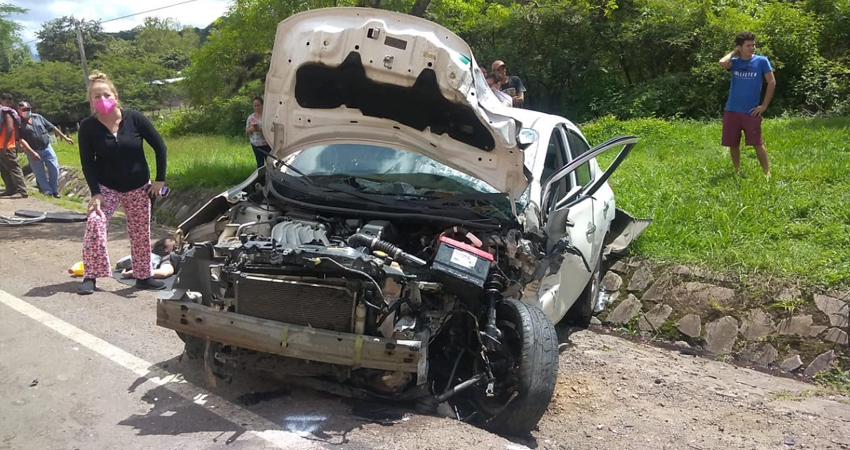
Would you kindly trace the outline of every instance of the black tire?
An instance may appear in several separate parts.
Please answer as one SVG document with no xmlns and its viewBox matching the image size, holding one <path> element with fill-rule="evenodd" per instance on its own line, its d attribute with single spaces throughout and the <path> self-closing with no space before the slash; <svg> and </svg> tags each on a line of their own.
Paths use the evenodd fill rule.
<svg viewBox="0 0 850 450">
<path fill-rule="evenodd" d="M 514 327 L 510 330 L 519 338 L 515 350 L 516 377 L 513 381 L 513 388 L 519 395 L 491 420 L 483 424 L 484 428 L 497 433 L 517 436 L 525 434 L 535 429 L 539 421 L 547 409 L 553 395 L 557 379 L 558 369 L 558 341 L 556 332 L 552 323 L 540 309 L 513 299 L 506 299 L 497 304 L 497 321 L 513 323 Z M 503 406 L 490 404 L 482 408 L 487 412 Z M 504 333 L 509 331 L 500 326 Z"/>
<path fill-rule="evenodd" d="M 568 319 L 575 323 L 585 325 L 589 324 L 591 318 L 594 312 L 594 305 L 601 289 L 602 275 L 602 266 L 603 254 L 601 251 L 597 261 L 593 269 L 590 279 L 582 292 L 576 301 L 567 313 Z"/>
</svg>

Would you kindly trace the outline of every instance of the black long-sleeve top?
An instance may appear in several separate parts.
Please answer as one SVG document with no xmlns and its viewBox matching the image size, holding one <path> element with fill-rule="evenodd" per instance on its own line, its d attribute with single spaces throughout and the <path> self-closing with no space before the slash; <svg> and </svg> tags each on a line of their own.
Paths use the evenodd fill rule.
<svg viewBox="0 0 850 450">
<path fill-rule="evenodd" d="M 155 181 L 165 181 L 166 167 L 166 147 L 162 138 L 147 117 L 135 110 L 122 109 L 122 118 L 115 136 L 93 115 L 83 120 L 80 125 L 78 139 L 80 155 L 83 172 L 92 195 L 100 194 L 99 184 L 123 193 L 144 186 L 150 179 L 150 173 L 143 149 L 143 140 L 147 142 L 155 152 L 156 164 L 156 174 Z"/>
</svg>

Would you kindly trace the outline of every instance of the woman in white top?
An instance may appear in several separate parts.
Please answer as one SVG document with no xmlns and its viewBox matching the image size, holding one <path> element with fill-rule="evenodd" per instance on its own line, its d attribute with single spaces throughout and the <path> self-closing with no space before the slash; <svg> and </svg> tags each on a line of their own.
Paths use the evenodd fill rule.
<svg viewBox="0 0 850 450">
<path fill-rule="evenodd" d="M 254 97 L 252 103 L 254 112 L 248 116 L 246 123 L 246 132 L 249 136 L 251 145 L 256 159 L 257 167 L 260 168 L 265 165 L 265 158 L 268 153 L 271 153 L 271 149 L 263 134 L 263 100 L 259 97 Z"/>
</svg>

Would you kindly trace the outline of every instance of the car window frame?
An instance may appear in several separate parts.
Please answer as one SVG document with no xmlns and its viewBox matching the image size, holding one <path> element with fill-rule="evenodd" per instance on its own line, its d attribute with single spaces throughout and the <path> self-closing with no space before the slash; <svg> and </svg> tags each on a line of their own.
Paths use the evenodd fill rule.
<svg viewBox="0 0 850 450">
<path fill-rule="evenodd" d="M 542 180 L 542 184 L 544 184 L 564 167 L 569 164 L 569 153 L 565 136 L 559 126 L 557 125 L 552 128 L 549 139 L 546 144 L 546 150 L 543 159 L 543 169 L 546 170 L 546 164 L 549 154 L 549 146 L 554 138 L 556 142 L 556 152 L 555 170 L 550 176 Z M 558 196 L 564 196 L 572 187 L 568 181 L 563 187 L 562 192 L 559 192 L 560 188 L 555 190 L 551 195 Z M 556 204 L 560 198 L 554 198 L 546 203 Z"/>
<path fill-rule="evenodd" d="M 569 158 L 569 163 L 579 158 L 586 153 L 592 148 L 587 141 L 578 133 L 572 130 L 565 124 L 560 125 L 565 142 L 567 145 L 567 154 Z M 571 174 L 572 187 L 580 186 L 583 188 L 593 183 L 596 174 L 590 161 L 587 162 L 578 166 Z M 578 139 L 586 147 L 583 151 L 575 155 L 573 154 L 570 136 L 571 135 Z M 589 178 L 586 183 L 580 184 L 578 178 L 578 171 L 586 164 L 587 167 Z"/>
<path fill-rule="evenodd" d="M 559 207 L 568 207 L 571 202 L 563 202 L 557 201 L 551 205 L 547 198 L 553 184 L 563 178 L 570 175 L 583 163 L 589 161 L 598 155 L 613 148 L 622 147 L 622 149 L 609 166 L 600 176 L 594 178 L 593 182 L 579 190 L 575 190 L 573 201 L 577 201 L 583 197 L 592 196 L 607 181 L 611 174 L 615 171 L 637 143 L 639 138 L 632 136 L 618 136 L 592 148 L 588 151 L 559 170 L 546 181 L 542 183 L 541 203 L 541 211 L 547 211 L 555 204 L 559 204 Z"/>
</svg>

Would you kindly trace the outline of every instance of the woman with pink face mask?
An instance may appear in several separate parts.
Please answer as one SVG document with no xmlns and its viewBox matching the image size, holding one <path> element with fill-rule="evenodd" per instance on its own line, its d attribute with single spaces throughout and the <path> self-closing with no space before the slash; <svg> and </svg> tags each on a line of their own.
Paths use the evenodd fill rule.
<svg viewBox="0 0 850 450">
<path fill-rule="evenodd" d="M 110 219 L 120 203 L 125 212 L 131 247 L 132 268 L 136 279 L 136 287 L 143 289 L 160 289 L 165 286 L 160 280 L 153 280 L 150 251 L 150 223 L 151 201 L 149 195 L 161 195 L 166 173 L 166 145 L 147 117 L 137 111 L 122 108 L 114 85 L 105 74 L 95 71 L 89 76 L 88 99 L 96 113 L 81 122 L 78 135 L 79 148 L 83 172 L 92 195 L 88 205 L 88 218 L 83 247 L 84 280 L 78 287 L 78 294 L 85 295 L 93 293 L 96 287 L 96 279 L 112 275 L 107 249 L 107 227 Z M 144 140 L 154 149 L 156 160 L 156 175 L 152 182 L 143 148 Z"/>
</svg>

